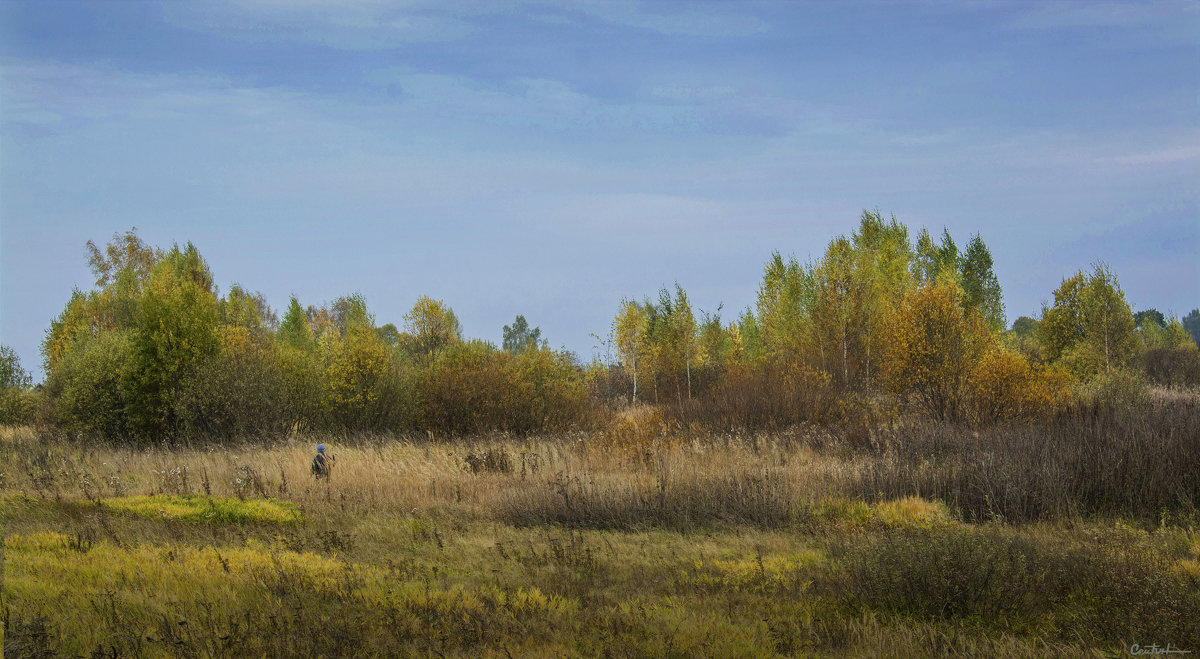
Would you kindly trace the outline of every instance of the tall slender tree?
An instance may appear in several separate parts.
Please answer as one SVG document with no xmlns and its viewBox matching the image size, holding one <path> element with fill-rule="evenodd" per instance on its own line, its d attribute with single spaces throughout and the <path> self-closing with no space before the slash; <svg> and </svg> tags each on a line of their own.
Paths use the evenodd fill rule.
<svg viewBox="0 0 1200 659">
<path fill-rule="evenodd" d="M 612 333 L 621 365 L 631 374 L 632 384 L 631 403 L 637 404 L 639 374 L 645 361 L 647 350 L 647 318 L 646 309 L 635 301 L 626 299 L 622 301 L 612 325 Z"/>
<path fill-rule="evenodd" d="M 986 321 L 993 332 L 1001 332 L 1006 324 L 1001 287 L 993 269 L 993 259 L 984 241 L 977 233 L 969 243 L 959 262 L 965 309 L 978 311 Z"/>
</svg>

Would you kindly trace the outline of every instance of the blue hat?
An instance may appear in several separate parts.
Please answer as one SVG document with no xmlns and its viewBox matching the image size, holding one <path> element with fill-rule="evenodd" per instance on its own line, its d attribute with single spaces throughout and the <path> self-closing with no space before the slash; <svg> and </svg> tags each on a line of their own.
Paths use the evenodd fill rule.
<svg viewBox="0 0 1200 659">
<path fill-rule="evenodd" d="M 326 448 L 324 444 L 318 444 L 317 449 L 318 453 L 324 453 Z"/>
</svg>

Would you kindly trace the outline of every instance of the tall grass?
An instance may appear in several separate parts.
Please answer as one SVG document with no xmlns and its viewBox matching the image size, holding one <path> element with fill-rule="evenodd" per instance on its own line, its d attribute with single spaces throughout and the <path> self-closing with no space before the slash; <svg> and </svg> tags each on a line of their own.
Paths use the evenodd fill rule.
<svg viewBox="0 0 1200 659">
<path fill-rule="evenodd" d="M 105 442 L 68 441 L 25 428 L 0 430 L 0 524 L 6 532 L 1 591 L 6 657 L 60 654 L 299 655 L 424 654 L 498 656 L 537 654 L 734 655 L 911 656 L 953 654 L 1080 656 L 1153 643 L 1200 648 L 1200 541 L 1195 530 L 1200 492 L 1200 405 L 1194 396 L 1160 391 L 1145 407 L 1082 407 L 1039 426 L 1011 425 L 979 430 L 898 417 L 890 427 L 870 422 L 872 401 L 842 422 L 759 431 L 712 432 L 650 408 L 627 408 L 599 430 L 538 437 L 494 434 L 443 440 L 420 436 L 293 435 L 272 443 L 134 448 Z M 308 467 L 318 440 L 338 459 L 330 479 L 314 480 Z"/>
<path fill-rule="evenodd" d="M 303 507 L 335 506 L 349 510 L 443 512 L 522 524 L 558 523 L 593 528 L 694 527 L 747 525 L 762 528 L 803 526 L 810 504 L 832 496 L 878 502 L 912 496 L 942 501 L 968 521 L 1001 520 L 1016 522 L 1122 516 L 1152 526 L 1166 518 L 1195 520 L 1200 506 L 1200 403 L 1193 397 L 1174 397 L 1137 410 L 1082 407 L 1041 425 L 1008 425 L 979 430 L 915 420 L 885 428 L 850 424 L 831 427 L 797 426 L 784 431 L 713 433 L 689 429 L 650 409 L 628 411 L 603 431 L 542 437 L 487 435 L 442 442 L 420 437 L 294 437 L 263 447 L 247 446 L 137 449 L 104 443 L 70 443 L 38 436 L 31 430 L 4 430 L 0 440 L 8 457 L 0 471 L 0 488 L 41 499 L 198 494 L 241 498 L 285 497 Z M 308 473 L 314 445 L 323 440 L 338 459 L 332 479 L 315 482 Z"/>
<path fill-rule="evenodd" d="M 1169 515 L 1195 520 L 1200 504 L 1200 407 L 1194 399 L 1177 399 L 1138 409 L 1078 408 L 1040 426 L 1013 425 L 973 431 L 938 424 L 916 423 L 880 435 L 880 447 L 852 476 L 848 491 L 856 496 L 890 498 L 909 494 L 944 500 L 970 520 L 1002 519 L 1015 522 L 1101 516 L 1136 518 L 1152 524 Z"/>
</svg>

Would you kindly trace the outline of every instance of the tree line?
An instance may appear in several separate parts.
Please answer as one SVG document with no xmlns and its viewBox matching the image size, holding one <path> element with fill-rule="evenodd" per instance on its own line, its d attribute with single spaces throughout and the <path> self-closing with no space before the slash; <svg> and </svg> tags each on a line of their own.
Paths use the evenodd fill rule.
<svg viewBox="0 0 1200 659">
<path fill-rule="evenodd" d="M 852 235 L 833 239 L 819 258 L 806 264 L 774 252 L 764 267 L 755 305 L 731 320 L 695 310 L 682 286 L 662 290 L 656 299 L 622 300 L 603 342 L 614 358 L 584 364 L 566 350 L 554 350 L 522 315 L 504 329 L 502 346 L 464 337 L 458 318 L 445 302 L 421 296 L 401 323 L 378 325 L 361 294 L 345 296 L 320 306 L 306 306 L 293 296 L 280 318 L 261 295 L 235 285 L 222 295 L 204 259 L 192 244 L 164 249 L 147 245 L 131 229 L 102 247 L 86 243 L 95 287 L 74 291 L 42 342 L 45 381 L 35 388 L 9 348 L 0 348 L 0 422 L 37 423 L 64 433 L 139 440 L 276 436 L 291 432 L 535 432 L 594 425 L 625 404 L 653 404 L 679 420 L 721 427 L 774 425 L 835 419 L 857 406 L 890 414 L 909 409 L 940 420 L 981 424 L 1038 417 L 1069 405 L 1089 391 L 1200 384 L 1200 311 L 1172 319 L 1151 308 L 1133 315 L 1115 274 L 1102 263 L 1066 278 L 1037 318 L 1020 317 L 1009 330 L 989 248 L 977 234 L 961 250 L 947 231 L 937 241 L 924 229 L 912 240 L 904 223 L 866 211 Z"/>
<path fill-rule="evenodd" d="M 1195 337 L 1200 331 L 1200 311 L 1193 311 L 1182 321 L 1148 309 L 1135 319 L 1114 272 L 1102 263 L 1066 278 L 1038 319 L 1020 317 L 1009 330 L 991 252 L 978 234 L 961 249 L 947 230 L 937 240 L 924 228 L 912 239 L 904 223 L 866 210 L 853 234 L 833 239 L 819 258 L 804 264 L 775 252 L 765 264 L 755 306 L 726 324 L 715 314 L 695 315 L 682 288 L 661 291 L 658 300 L 622 301 L 609 333 L 621 367 L 629 376 L 629 398 L 690 410 L 685 417 L 720 421 L 721 425 L 754 425 L 811 420 L 825 412 L 844 414 L 847 400 L 874 405 L 903 403 L 940 420 L 982 423 L 1032 418 L 1067 406 L 1084 394 L 1121 387 L 1143 388 L 1147 382 L 1170 386 L 1200 385 L 1200 362 Z"/>
</svg>

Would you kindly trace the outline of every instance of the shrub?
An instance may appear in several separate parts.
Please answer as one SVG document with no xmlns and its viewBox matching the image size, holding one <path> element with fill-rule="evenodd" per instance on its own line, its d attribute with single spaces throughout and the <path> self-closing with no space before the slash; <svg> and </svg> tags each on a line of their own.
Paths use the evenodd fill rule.
<svg viewBox="0 0 1200 659">
<path fill-rule="evenodd" d="M 350 431 L 372 429 L 372 412 L 377 410 L 379 399 L 379 386 L 389 372 L 389 353 L 373 329 L 363 324 L 352 327 L 343 336 L 332 332 L 321 338 L 320 347 L 323 362 L 321 408 L 321 417 L 325 428 Z"/>
<path fill-rule="evenodd" d="M 1167 387 L 1191 387 L 1200 386 L 1200 352 L 1193 343 L 1168 347 L 1149 348 L 1142 352 L 1135 361 L 1135 366 L 1150 382 Z"/>
<path fill-rule="evenodd" d="M 589 414 L 591 403 L 583 373 L 576 365 L 569 354 L 542 347 L 526 349 L 516 359 L 516 367 L 521 379 L 532 386 L 531 396 L 527 403 L 529 407 L 529 429 L 560 429 L 574 426 L 585 420 Z"/>
<path fill-rule="evenodd" d="M 1002 519 L 1013 522 L 1105 515 L 1128 516 L 1156 524 L 1164 512 L 1193 517 L 1200 509 L 1200 404 L 1183 399 L 1162 406 L 1124 409 L 1080 405 L 1035 425 L 1007 424 L 972 433 L 943 424 L 904 424 L 888 435 L 883 454 L 872 455 L 849 478 L 849 495 L 887 499 L 913 495 L 941 499 L 969 520 Z"/>
<path fill-rule="evenodd" d="M 962 292 L 955 284 L 940 281 L 922 287 L 909 293 L 885 330 L 892 349 L 892 358 L 885 363 L 885 381 L 893 392 L 910 396 L 925 413 L 938 420 L 960 420 L 965 412 L 965 400 L 968 395 L 968 381 L 972 368 L 992 347 L 994 340 L 985 322 L 977 312 L 970 310 L 964 313 L 961 302 Z"/>
<path fill-rule="evenodd" d="M 298 347 L 286 343 L 280 346 L 277 357 L 288 404 L 289 415 L 299 425 L 309 428 L 321 428 L 321 406 L 322 374 L 314 343 Z"/>
<path fill-rule="evenodd" d="M 121 437 L 130 434 L 126 415 L 128 382 L 136 354 L 130 331 L 113 330 L 79 340 L 71 345 L 47 379 L 46 391 L 52 403 L 52 417 L 59 427 L 70 432 L 85 434 L 97 434 L 109 437 Z"/>
<path fill-rule="evenodd" d="M 978 424 L 988 424 L 1011 420 L 1035 419 L 1066 407 L 1072 399 L 1070 384 L 1072 379 L 1066 372 L 1059 369 L 1034 368 L 1021 356 L 1010 350 L 997 346 L 984 354 L 971 368 L 967 385 L 969 393 L 967 400 L 968 416 Z"/>
<path fill-rule="evenodd" d="M 877 540 L 848 549 L 843 558 L 850 594 L 861 606 L 925 618 L 948 619 L 971 617 L 990 618 L 1016 618 L 1047 609 L 1040 594 L 1037 550 L 1026 542 L 1002 537 L 995 533 L 959 528 L 941 528 L 931 531 L 905 529 L 894 531 Z"/>
<path fill-rule="evenodd" d="M 139 301 L 130 339 L 133 348 L 129 376 L 124 378 L 126 421 L 129 428 L 143 441 L 154 440 L 175 429 L 175 397 L 185 378 L 208 357 L 218 353 L 221 347 L 217 323 L 217 301 L 212 289 L 212 278 L 207 265 L 192 244 L 181 250 L 176 246 L 155 265 Z"/>
<path fill-rule="evenodd" d="M 182 382 L 175 401 L 179 430 L 185 437 L 226 439 L 279 436 L 287 432 L 295 421 L 290 414 L 283 374 L 279 366 L 274 343 L 264 337 L 254 337 L 242 327 L 223 328 L 221 353 L 207 358 Z"/>
<path fill-rule="evenodd" d="M 790 362 L 766 360 L 756 364 L 736 364 L 729 367 L 724 376 L 695 399 L 679 406 L 669 405 L 663 407 L 671 417 L 685 424 L 697 423 L 712 428 L 724 429 L 739 428 L 755 429 L 784 427 L 804 422 L 829 420 L 836 412 L 836 399 L 827 373 L 807 369 Z"/>
<path fill-rule="evenodd" d="M 529 349 L 517 356 L 498 350 L 485 342 L 471 341 L 452 345 L 437 355 L 430 366 L 420 371 L 417 380 L 421 422 L 428 430 L 456 433 L 503 431 L 522 433 L 575 426 L 587 420 L 591 407 L 584 375 L 569 355 L 544 348 Z"/>
<path fill-rule="evenodd" d="M 1127 412 L 1141 410 L 1147 408 L 1150 402 L 1148 383 L 1139 373 L 1131 369 L 1110 369 L 1101 372 L 1091 379 L 1082 389 L 1084 400 L 1098 407 L 1119 412 Z"/>
<path fill-rule="evenodd" d="M 418 383 L 422 423 L 427 429 L 455 433 L 484 432 L 488 430 L 524 431 L 529 429 L 528 409 L 521 410 L 518 401 L 532 398 L 532 384 L 521 379 L 510 354 L 498 351 L 484 342 L 472 341 L 454 344 L 437 354 L 430 366 L 420 372 Z"/>
<path fill-rule="evenodd" d="M 26 394 L 30 384 L 30 376 L 21 366 L 18 358 L 13 350 L 7 346 L 0 345 L 0 425 L 23 425 L 31 422 L 33 415 L 33 400 Z"/>
<path fill-rule="evenodd" d="M 966 618 L 1003 624 L 1005 629 L 1037 628 L 1063 621 L 1093 637 L 1116 643 L 1170 639 L 1186 648 L 1200 640 L 1200 592 L 1170 568 L 1170 561 L 1161 549 L 1134 533 L 1117 531 L 1103 533 L 1093 544 L 1061 543 L 1018 536 L 999 527 L 984 529 L 943 526 L 893 531 L 872 541 L 841 549 L 847 589 L 858 606 L 937 620 Z"/>
</svg>

